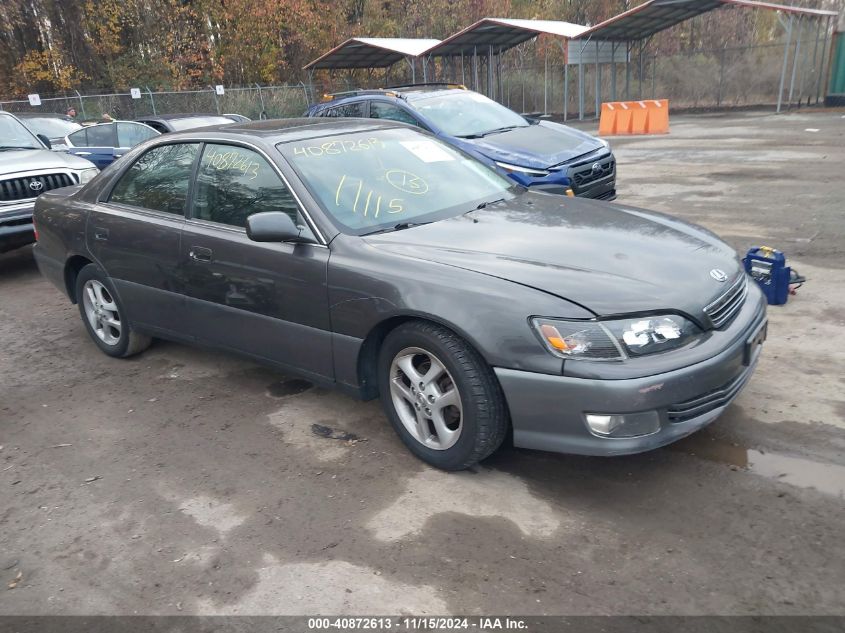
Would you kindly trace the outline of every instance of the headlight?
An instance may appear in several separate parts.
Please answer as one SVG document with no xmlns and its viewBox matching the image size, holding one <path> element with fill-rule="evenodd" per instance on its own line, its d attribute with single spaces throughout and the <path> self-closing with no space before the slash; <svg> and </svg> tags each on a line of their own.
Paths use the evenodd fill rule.
<svg viewBox="0 0 845 633">
<path fill-rule="evenodd" d="M 541 170 L 518 166 L 506 163 L 496 161 L 496 165 L 508 172 L 516 172 L 534 176 L 547 176 L 550 172 L 547 170 Z"/>
<path fill-rule="evenodd" d="M 85 184 L 92 180 L 99 172 L 99 169 L 95 168 L 87 168 L 76 173 L 79 179 L 79 184 Z"/>
<path fill-rule="evenodd" d="M 660 315 L 619 320 L 601 321 L 569 321 L 537 318 L 532 319 L 532 323 L 549 350 L 562 358 L 590 360 L 618 360 L 676 349 L 685 345 L 703 332 L 693 323 L 677 315 Z"/>
</svg>

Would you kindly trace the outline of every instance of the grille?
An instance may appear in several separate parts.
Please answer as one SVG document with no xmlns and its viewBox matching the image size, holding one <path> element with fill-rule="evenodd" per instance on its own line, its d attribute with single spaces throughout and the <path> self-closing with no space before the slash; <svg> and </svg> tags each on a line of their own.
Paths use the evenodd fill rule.
<svg viewBox="0 0 845 633">
<path fill-rule="evenodd" d="M 611 158 L 592 162 L 572 168 L 572 181 L 576 188 L 580 188 L 607 177 L 614 173 L 615 164 L 615 160 Z M 594 170 L 592 165 L 599 165 L 598 169 Z"/>
<path fill-rule="evenodd" d="M 0 180 L 0 202 L 5 202 L 29 199 L 37 196 L 47 191 L 76 184 L 74 180 L 69 174 L 61 173 L 45 174 Z M 31 182 L 41 182 L 41 188 L 36 190 L 30 187 Z"/>
<path fill-rule="evenodd" d="M 743 304 L 747 293 L 747 275 L 743 273 L 737 281 L 722 295 L 713 302 L 704 308 L 704 312 L 708 315 L 714 327 L 718 329 L 729 323 L 739 310 Z"/>
<path fill-rule="evenodd" d="M 751 371 L 744 371 L 721 387 L 710 391 L 687 401 L 670 406 L 667 411 L 669 421 L 673 423 L 681 423 L 727 405 L 739 392 L 751 374 Z"/>
</svg>

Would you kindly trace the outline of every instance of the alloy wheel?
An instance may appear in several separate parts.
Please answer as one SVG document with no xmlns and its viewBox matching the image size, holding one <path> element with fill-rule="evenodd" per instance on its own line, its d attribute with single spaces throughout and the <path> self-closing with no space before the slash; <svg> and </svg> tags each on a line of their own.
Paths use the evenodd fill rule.
<svg viewBox="0 0 845 633">
<path fill-rule="evenodd" d="M 458 442 L 462 429 L 462 402 L 455 382 L 443 363 L 432 353 L 417 347 L 410 347 L 402 350 L 393 358 L 390 370 L 390 391 L 394 408 L 406 430 L 419 442 L 430 449 L 446 450 Z"/>
<path fill-rule="evenodd" d="M 122 330 L 122 325 L 117 305 L 107 288 L 100 282 L 94 279 L 90 279 L 83 285 L 83 305 L 90 327 L 101 341 L 107 345 L 114 346 L 119 342 Z"/>
</svg>

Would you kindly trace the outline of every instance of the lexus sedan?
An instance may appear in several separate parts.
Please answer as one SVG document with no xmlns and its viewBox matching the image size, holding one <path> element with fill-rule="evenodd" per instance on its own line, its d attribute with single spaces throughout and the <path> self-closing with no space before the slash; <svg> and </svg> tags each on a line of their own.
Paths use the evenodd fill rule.
<svg viewBox="0 0 845 633">
<path fill-rule="evenodd" d="M 410 451 L 431 465 L 448 470 L 464 469 L 493 453 L 510 432 L 516 446 L 570 453 L 613 455 L 645 451 L 684 437 L 715 419 L 750 379 L 766 333 L 765 302 L 757 285 L 749 282 L 734 251 L 710 232 L 669 216 L 612 204 L 533 191 L 520 186 L 435 137 L 400 123 L 357 119 L 290 119 L 227 125 L 156 137 L 131 150 L 87 185 L 48 192 L 37 199 L 35 217 L 38 240 L 35 253 L 40 270 L 76 304 L 93 343 L 109 356 L 124 357 L 143 351 L 155 337 L 222 348 L 364 399 L 379 397 L 389 420 Z"/>
</svg>

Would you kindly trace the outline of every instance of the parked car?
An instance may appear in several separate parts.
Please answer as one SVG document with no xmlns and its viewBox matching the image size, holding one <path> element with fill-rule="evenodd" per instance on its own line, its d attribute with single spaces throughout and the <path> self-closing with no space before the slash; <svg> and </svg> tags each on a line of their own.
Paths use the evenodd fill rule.
<svg viewBox="0 0 845 633">
<path fill-rule="evenodd" d="M 131 121 L 115 121 L 87 126 L 67 136 L 65 140 L 68 153 L 86 158 L 102 169 L 121 156 L 134 146 L 159 134 L 159 132 L 143 124 Z"/>
<path fill-rule="evenodd" d="M 4 252 L 32 243 L 34 239 L 32 212 L 36 197 L 43 192 L 63 187 L 86 183 L 99 172 L 92 163 L 81 158 L 49 150 L 49 138 L 37 137 L 15 115 L 0 111 L 0 252 Z"/>
<path fill-rule="evenodd" d="M 395 120 L 419 127 L 466 151 L 480 154 L 521 185 L 556 193 L 567 193 L 570 188 L 576 196 L 610 200 L 615 199 L 616 161 L 607 142 L 575 129 L 555 122 L 525 117 L 482 95 L 455 84 L 421 84 L 378 90 L 353 91 L 328 96 L 328 101 L 310 106 L 307 116 L 328 117 L 364 117 Z"/>
<path fill-rule="evenodd" d="M 107 356 L 124 357 L 143 351 L 154 337 L 220 347 L 366 399 L 380 396 L 388 418 L 409 449 L 426 462 L 444 469 L 463 469 L 493 453 L 511 429 L 515 446 L 571 453 L 614 455 L 653 449 L 689 434 L 714 420 L 743 388 L 754 370 L 766 331 L 765 300 L 732 249 L 707 230 L 668 216 L 617 205 L 523 189 L 436 137 L 392 121 L 288 119 L 172 134 L 142 143 L 83 188 L 46 193 L 36 201 L 35 222 L 40 237 L 35 252 L 40 271 L 75 301 L 92 340 Z"/>
<path fill-rule="evenodd" d="M 67 115 L 55 113 L 20 113 L 16 115 L 27 128 L 36 135 L 41 134 L 48 138 L 53 151 L 64 151 L 68 148 L 65 143 L 65 137 L 83 127 Z"/>
<path fill-rule="evenodd" d="M 218 125 L 232 124 L 234 120 L 228 115 L 180 113 L 182 114 L 170 114 L 142 117 L 135 120 L 153 128 L 162 133 L 166 133 L 182 131 L 203 127 Z"/>
</svg>

